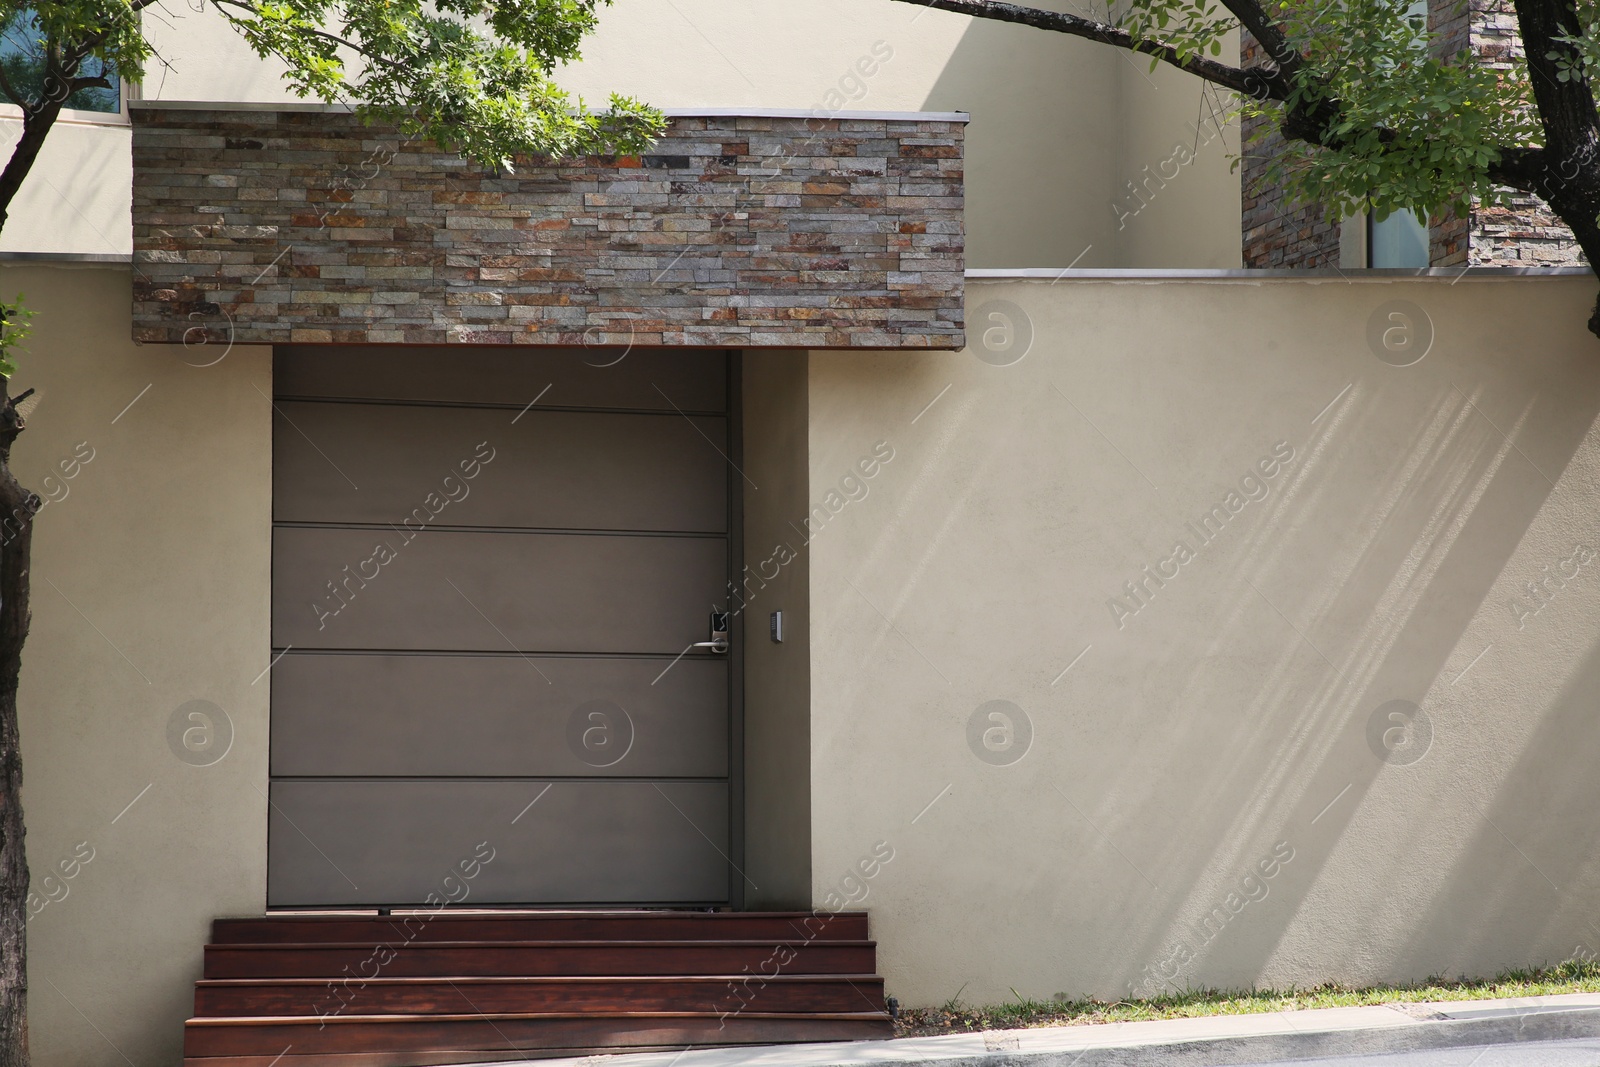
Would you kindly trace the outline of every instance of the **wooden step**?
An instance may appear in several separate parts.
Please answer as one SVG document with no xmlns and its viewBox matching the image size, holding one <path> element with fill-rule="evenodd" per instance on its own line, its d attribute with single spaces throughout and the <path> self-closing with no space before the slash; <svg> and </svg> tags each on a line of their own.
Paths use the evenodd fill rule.
<svg viewBox="0 0 1600 1067">
<path fill-rule="evenodd" d="M 185 1036 L 185 1067 L 418 1067 L 687 1048 L 886 1038 L 892 1031 L 865 913 L 711 913 L 638 910 L 625 912 L 427 912 L 391 915 L 337 913 L 216 920 Z"/>
<path fill-rule="evenodd" d="M 827 976 L 783 974 L 759 980 L 746 975 L 693 977 L 510 977 L 378 978 L 344 985 L 314 978 L 201 980 L 196 987 L 194 1015 L 199 1018 L 414 1014 L 642 1012 L 681 1011 L 715 1013 L 740 1009 L 779 1013 L 884 1011 L 883 979 L 871 974 Z"/>
<path fill-rule="evenodd" d="M 530 942 L 623 940 L 627 941 L 726 940 L 865 940 L 869 937 L 867 913 L 755 912 L 549 912 L 463 913 L 425 911 L 384 917 L 373 915 L 294 915 L 218 919 L 213 922 L 212 944 L 299 944 L 413 941 L 507 941 Z"/>
<path fill-rule="evenodd" d="M 529 1050 L 739 1045 L 886 1038 L 893 1032 L 888 1016 L 880 1012 L 791 1014 L 747 1013 L 640 1013 L 416 1015 L 408 1016 L 340 1016 L 324 1020 L 295 1018 L 192 1019 L 185 1025 L 185 1060 L 259 1055 L 275 1049 L 299 1056 L 369 1052 L 496 1052 L 520 1056 Z"/>
<path fill-rule="evenodd" d="M 454 1066 L 477 1063 L 505 1064 L 506 1056 L 504 1052 L 451 1050 L 371 1052 L 295 1055 L 291 1047 L 270 1055 L 261 1054 L 211 1057 L 185 1057 L 182 1061 L 183 1067 L 433 1067 L 437 1065 Z M 518 1054 L 520 1059 L 563 1058 L 573 1056 L 602 1055 L 613 1051 L 603 1048 L 586 1050 L 526 1050 Z M 669 1046 L 649 1048 L 630 1048 L 628 1052 L 651 1051 L 673 1051 Z"/>
<path fill-rule="evenodd" d="M 372 942 L 339 944 L 210 944 L 204 950 L 204 978 L 297 978 L 428 977 L 464 975 L 491 977 L 619 976 L 712 976 L 747 973 L 858 974 L 875 972 L 875 943 L 871 941 L 734 941 L 440 942 L 374 946 Z"/>
</svg>

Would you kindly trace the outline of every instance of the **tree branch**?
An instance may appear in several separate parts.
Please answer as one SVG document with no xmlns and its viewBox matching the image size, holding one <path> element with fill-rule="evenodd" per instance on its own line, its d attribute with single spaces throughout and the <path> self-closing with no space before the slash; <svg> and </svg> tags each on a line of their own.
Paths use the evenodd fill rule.
<svg viewBox="0 0 1600 1067">
<path fill-rule="evenodd" d="M 385 65 L 398 68 L 403 66 L 389 57 L 378 54 L 359 44 L 334 34 L 319 29 L 308 27 L 299 27 L 300 31 L 350 49 L 367 58 Z M 234 7 L 254 15 L 259 14 L 253 4 L 242 0 L 209 0 L 231 23 L 241 21 L 233 16 L 221 11 L 222 7 Z"/>
<path fill-rule="evenodd" d="M 3 64 L 0 64 L 0 92 L 23 111 L 24 117 L 31 112 L 30 102 L 22 94 L 18 93 L 5 72 Z"/>
<path fill-rule="evenodd" d="M 1019 6 L 999 0 L 898 0 L 915 5 L 1059 32 L 1153 56 L 1207 81 L 1259 100 L 1285 101 L 1293 91 L 1292 74 L 1303 73 L 1304 57 L 1289 45 L 1281 27 L 1275 24 L 1256 0 L 1223 0 L 1225 6 L 1266 50 L 1274 66 L 1234 68 L 1198 56 L 1180 61 L 1174 47 L 1160 42 L 1139 40 L 1118 27 L 1073 15 Z M 1550 154 L 1544 149 L 1501 147 L 1499 161 L 1487 168 L 1489 176 L 1498 183 L 1550 199 L 1553 177 Z M 1344 108 L 1336 97 L 1326 97 L 1302 104 L 1285 116 L 1282 133 L 1287 137 L 1322 147 L 1339 147 L 1340 139 L 1327 135 Z M 1393 140 L 1394 132 L 1380 128 L 1375 131 L 1382 140 Z M 1532 3 L 1549 3 L 1553 0 L 1520 0 L 1519 7 Z M 1596 112 L 1591 98 L 1586 115 L 1592 119 Z"/>
<path fill-rule="evenodd" d="M 1303 56 L 1290 45 L 1281 27 L 1271 19 L 1255 0 L 1223 0 L 1223 4 L 1242 26 L 1262 47 L 1267 54 L 1286 88 L 1290 85 L 1293 75 L 1303 67 Z"/>
<path fill-rule="evenodd" d="M 1177 48 L 1163 42 L 1136 38 L 1127 31 L 1115 26 L 1069 14 L 1024 7 L 996 0 L 898 0 L 905 3 L 983 18 L 1056 31 L 1151 56 L 1212 83 L 1255 98 L 1283 99 L 1288 93 L 1272 91 L 1282 77 L 1264 68 L 1236 68 L 1196 55 L 1180 57 Z"/>
<path fill-rule="evenodd" d="M 1560 175 L 1552 175 L 1548 154 L 1544 148 L 1500 147 L 1500 160 L 1487 168 L 1488 176 L 1497 183 L 1523 192 L 1536 194 L 1549 201 L 1552 184 L 1551 179 Z"/>
<path fill-rule="evenodd" d="M 1517 0 L 1516 11 L 1527 64 L 1532 75 L 1531 84 L 1545 136 L 1545 144 L 1552 158 L 1561 163 L 1580 158 L 1592 163 L 1600 142 L 1600 120 L 1597 116 L 1596 101 L 1586 76 L 1581 76 L 1585 62 L 1575 47 L 1560 38 L 1582 36 L 1584 31 L 1571 0 Z M 1575 76 L 1564 81 L 1559 77 L 1563 58 Z"/>
</svg>

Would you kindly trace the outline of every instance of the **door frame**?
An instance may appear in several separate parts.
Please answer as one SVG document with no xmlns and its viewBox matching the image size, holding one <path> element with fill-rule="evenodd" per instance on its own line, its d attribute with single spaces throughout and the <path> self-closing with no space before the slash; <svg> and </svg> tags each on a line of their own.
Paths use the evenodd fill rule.
<svg viewBox="0 0 1600 1067">
<path fill-rule="evenodd" d="M 731 613 L 729 641 L 728 746 L 729 802 L 729 909 L 737 911 L 745 910 L 745 822 L 744 783 L 745 639 L 750 630 L 745 624 L 746 611 Z M 729 457 L 728 482 L 728 537 L 729 611 L 733 610 L 732 589 L 742 578 L 744 567 L 744 527 L 743 516 L 744 488 L 742 376 L 743 350 L 728 350 L 726 397 Z"/>
<path fill-rule="evenodd" d="M 727 909 L 745 911 L 746 882 L 744 718 L 745 710 L 745 670 L 744 643 L 747 633 L 760 631 L 745 626 L 745 611 L 733 611 L 732 593 L 743 577 L 745 553 L 744 536 L 744 478 L 743 469 L 744 407 L 742 397 L 743 350 L 711 347 L 697 350 L 722 353 L 725 358 L 727 477 L 727 603 L 731 614 L 728 657 L 728 856 Z M 529 910 L 529 904 L 486 905 L 479 903 L 472 907 L 483 910 Z M 334 905 L 312 909 L 320 911 L 365 910 L 386 905 Z M 301 906 L 264 904 L 266 912 L 306 910 Z M 276 527 L 276 511 L 270 510 L 266 532 L 270 546 Z M 267 899 L 266 877 L 271 848 L 262 863 L 262 899 Z M 268 737 L 272 728 L 271 676 L 268 671 Z M 275 372 L 268 386 L 274 408 L 279 398 Z M 270 345 L 272 369 L 276 371 L 279 349 L 288 345 Z M 559 910 L 582 910 L 586 905 L 566 904 L 550 906 Z M 634 906 L 654 910 L 662 906 L 645 902 Z M 596 904 L 595 909 L 617 908 L 617 904 Z M 269 572 L 275 562 L 269 547 Z M 533 353 L 547 346 L 527 346 Z M 269 636 L 268 658 L 274 655 Z M 278 429 L 273 419 L 273 434 Z"/>
</svg>

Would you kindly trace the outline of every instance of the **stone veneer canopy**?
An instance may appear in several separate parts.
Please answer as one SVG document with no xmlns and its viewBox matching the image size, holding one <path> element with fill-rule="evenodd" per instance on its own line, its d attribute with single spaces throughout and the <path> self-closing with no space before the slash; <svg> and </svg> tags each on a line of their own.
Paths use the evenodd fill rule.
<svg viewBox="0 0 1600 1067">
<path fill-rule="evenodd" d="M 133 106 L 134 338 L 152 343 L 328 342 L 696 345 L 955 349 L 963 346 L 963 126 L 960 116 L 680 117 L 643 158 L 534 160 L 503 176 L 338 110 Z"/>
</svg>

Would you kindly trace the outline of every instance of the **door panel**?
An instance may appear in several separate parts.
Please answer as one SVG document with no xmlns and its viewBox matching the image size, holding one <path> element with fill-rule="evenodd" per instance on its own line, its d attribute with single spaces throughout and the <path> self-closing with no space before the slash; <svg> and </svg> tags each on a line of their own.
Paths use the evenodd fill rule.
<svg viewBox="0 0 1600 1067">
<path fill-rule="evenodd" d="M 728 710 L 726 668 L 721 661 L 689 656 L 674 664 L 657 659 L 352 655 L 290 655 L 274 670 L 273 773 L 283 776 L 384 776 L 569 775 L 727 777 Z"/>
<path fill-rule="evenodd" d="M 726 596 L 727 548 L 725 538 L 504 533 L 425 530 L 407 542 L 399 531 L 290 527 L 274 531 L 274 642 L 299 648 L 585 652 L 677 654 L 706 635 L 708 612 Z M 387 547 L 394 557 L 386 564 L 380 546 Z"/>
<path fill-rule="evenodd" d="M 510 412 L 488 417 L 482 409 L 315 402 L 278 401 L 274 439 L 274 468 L 281 487 L 274 497 L 274 519 L 279 522 L 363 523 L 428 525 L 725 532 L 727 515 L 726 465 L 713 443 L 727 438 L 725 419 L 664 414 L 618 414 L 529 410 L 512 425 Z"/>
<path fill-rule="evenodd" d="M 267 904 L 276 907 L 419 905 L 441 898 L 467 904 L 718 904 L 736 900 L 737 692 L 734 657 L 689 647 L 708 638 L 708 613 L 726 609 L 737 535 L 728 356 L 710 352 L 633 353 L 611 366 L 595 366 L 596 350 L 442 349 L 286 346 L 275 353 L 272 712 Z"/>
<path fill-rule="evenodd" d="M 517 781 L 275 781 L 268 833 L 275 851 L 269 869 L 269 899 L 316 905 L 426 902 L 431 894 L 462 903 L 701 903 L 727 899 L 727 863 L 715 843 L 727 839 L 728 800 L 726 783 L 540 780 Z M 461 865 L 488 855 L 481 843 L 494 853 L 471 880 L 463 879 Z"/>
</svg>

